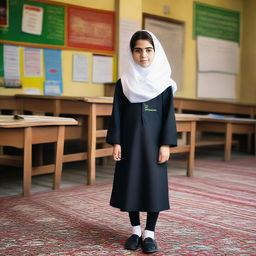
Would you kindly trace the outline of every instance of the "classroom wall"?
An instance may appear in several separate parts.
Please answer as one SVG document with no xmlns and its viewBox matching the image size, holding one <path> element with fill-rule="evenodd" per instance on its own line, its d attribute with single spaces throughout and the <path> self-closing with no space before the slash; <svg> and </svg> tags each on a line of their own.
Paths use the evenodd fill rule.
<svg viewBox="0 0 256 256">
<path fill-rule="evenodd" d="M 104 88 L 102 84 L 83 83 L 79 82 L 72 82 L 72 58 L 73 54 L 84 54 L 88 56 L 89 60 L 89 82 L 93 79 L 91 78 L 92 72 L 91 68 L 92 66 L 92 53 L 83 51 L 68 51 L 64 50 L 62 53 L 62 59 L 63 81 L 64 86 L 63 89 L 63 95 L 68 96 L 100 96 L 104 95 Z M 115 0 L 71 0 L 73 1 L 67 0 L 53 0 L 56 2 L 66 3 L 80 6 L 85 7 L 98 9 L 111 11 L 115 11 Z"/>
<path fill-rule="evenodd" d="M 244 0 L 244 8 L 243 12 L 244 16 L 243 39 L 243 46 L 241 56 L 241 69 L 242 73 L 241 77 L 240 98 L 242 102 L 247 102 L 256 104 L 256 74 L 255 70 L 256 64 L 256 0 Z"/>
<path fill-rule="evenodd" d="M 196 83 L 197 79 L 197 74 L 196 47 L 196 40 L 192 39 L 193 31 L 193 3 L 196 1 L 190 0 L 158 0 L 156 5 L 156 0 L 142 0 L 143 2 L 142 8 L 143 12 L 151 14 L 170 18 L 182 21 L 185 23 L 184 48 L 183 81 L 182 90 L 175 95 L 178 96 L 192 98 L 196 98 L 197 94 L 197 87 Z M 228 9 L 241 12 L 241 24 L 240 28 L 242 33 L 242 26 L 243 0 L 202 0 L 197 2 L 203 3 Z M 236 92 L 238 102 L 240 97 L 240 74 L 237 77 L 237 88 Z M 167 4 L 170 8 L 170 12 L 167 16 L 163 14 L 163 6 Z"/>
<path fill-rule="evenodd" d="M 121 4 L 121 8 L 118 16 L 125 19 L 134 19 L 140 22 L 141 18 L 139 11 L 155 15 L 167 17 L 179 20 L 185 22 L 184 48 L 183 81 L 182 90 L 175 95 L 178 96 L 192 98 L 196 98 L 196 92 L 197 88 L 196 83 L 196 74 L 197 70 L 196 63 L 196 41 L 192 38 L 193 26 L 193 4 L 194 0 L 73 0 L 71 4 L 92 8 L 113 11 L 117 11 L 117 3 Z M 237 101 L 256 103 L 256 72 L 254 71 L 256 64 L 256 49 L 255 45 L 256 39 L 256 0 L 202 0 L 199 2 L 211 5 L 229 9 L 240 12 L 241 16 L 241 24 L 240 28 L 241 36 L 241 40 L 240 44 L 241 50 L 241 64 L 240 73 L 237 77 Z M 104 93 L 103 85 L 99 84 L 72 82 L 72 54 L 84 54 L 88 55 L 90 61 L 89 66 L 91 68 L 91 64 L 92 52 L 78 51 L 70 51 L 62 50 L 62 62 L 64 91 L 62 95 L 77 96 L 102 96 Z M 8 89 L 0 88 L 0 94 L 11 95 L 18 93 L 22 93 L 22 89 Z M 167 16 L 163 14 L 163 6 L 167 4 L 170 8 L 170 12 Z M 56 2 L 66 3 L 70 4 L 70 0 L 53 0 Z M 24 80 L 23 83 L 30 83 Z M 89 70 L 89 75 L 91 75 L 91 70 Z M 116 59 L 116 53 L 113 58 Z"/>
<path fill-rule="evenodd" d="M 72 63 L 73 59 L 72 58 L 73 54 L 84 54 L 88 56 L 89 63 L 89 81 L 91 81 L 92 52 L 78 51 L 72 51 L 62 50 L 62 56 L 63 94 L 65 96 L 104 96 L 104 88 L 102 84 L 98 84 L 75 82 L 72 81 Z M 72 0 L 72 2 L 69 0 L 55 0 L 53 1 L 58 2 L 76 5 L 85 7 L 98 9 L 111 11 L 115 11 L 115 0 Z M 0 87 L 0 94 L 5 95 L 23 94 L 23 89 L 9 89 Z M 33 87 L 33 83 L 31 83 L 31 78 L 27 78 L 21 77 L 22 82 L 26 87 L 30 86 Z M 40 85 L 43 86 L 43 81 L 41 78 L 42 81 L 39 81 Z M 47 0 L 52 2 L 53 0 Z"/>
</svg>

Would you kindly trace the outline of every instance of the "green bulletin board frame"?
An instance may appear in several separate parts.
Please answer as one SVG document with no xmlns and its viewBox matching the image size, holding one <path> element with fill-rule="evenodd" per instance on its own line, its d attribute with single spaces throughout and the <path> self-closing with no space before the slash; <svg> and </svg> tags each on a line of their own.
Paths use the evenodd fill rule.
<svg viewBox="0 0 256 256">
<path fill-rule="evenodd" d="M 193 33 L 193 37 L 195 40 L 197 36 L 203 36 L 207 37 L 216 38 L 237 42 L 239 43 L 240 39 L 240 13 L 236 11 L 229 10 L 221 8 L 194 2 L 194 16 Z"/>
<path fill-rule="evenodd" d="M 26 43 L 35 44 L 39 47 L 51 46 L 55 46 L 64 47 L 65 43 L 65 6 L 53 4 L 51 4 L 44 2 L 40 2 L 28 0 L 10 0 L 9 3 L 9 23 L 8 27 L 0 27 L 0 40 L 8 45 L 8 41 L 12 42 L 23 43 L 28 44 Z M 36 35 L 25 33 L 21 31 L 22 25 L 22 19 L 23 5 L 26 4 L 43 8 L 43 29 L 41 35 Z"/>
<path fill-rule="evenodd" d="M 0 44 L 0 77 L 3 77 L 4 75 L 4 70 L 3 55 L 3 44 Z"/>
</svg>

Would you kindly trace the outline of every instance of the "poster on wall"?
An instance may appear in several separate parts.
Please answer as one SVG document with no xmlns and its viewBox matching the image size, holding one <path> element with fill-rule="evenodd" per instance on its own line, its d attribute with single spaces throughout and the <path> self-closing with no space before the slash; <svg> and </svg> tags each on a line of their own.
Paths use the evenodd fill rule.
<svg viewBox="0 0 256 256">
<path fill-rule="evenodd" d="M 205 37 L 199 36 L 197 39 L 197 44 L 198 66 L 198 72 L 219 72 L 233 74 L 238 74 L 239 70 L 239 65 L 240 61 L 239 54 L 239 47 L 238 43 L 230 41 L 224 40 Z"/>
<path fill-rule="evenodd" d="M 24 77 L 42 77 L 42 49 L 36 48 L 25 47 L 24 50 Z"/>
<path fill-rule="evenodd" d="M 20 70 L 20 47 L 16 46 L 6 45 L 5 44 L 3 49 L 4 63 L 4 86 L 8 88 L 19 88 L 21 87 Z"/>
<path fill-rule="evenodd" d="M 68 21 L 67 22 L 68 31 L 67 38 L 67 42 L 68 46 L 81 48 L 93 50 L 97 50 L 114 51 L 114 44 L 115 38 L 114 31 L 115 27 L 114 25 L 115 17 L 114 12 L 106 11 L 75 7 L 68 7 L 67 12 Z"/>
<path fill-rule="evenodd" d="M 44 49 L 44 56 L 45 70 L 45 74 L 44 93 L 47 95 L 61 95 L 63 91 L 62 86 L 62 74 L 61 55 L 61 51 L 59 50 L 48 49 Z"/>
<path fill-rule="evenodd" d="M 76 82 L 88 82 L 88 57 L 89 56 L 80 54 L 76 54 L 74 55 L 73 56 L 73 69 L 72 80 Z"/>
<path fill-rule="evenodd" d="M 92 77 L 93 83 L 102 83 L 113 82 L 113 57 L 108 56 L 104 56 L 94 55 L 92 61 L 93 59 L 92 72 Z"/>
<path fill-rule="evenodd" d="M 9 11 L 8 4 L 8 0 L 1 0 L 0 3 L 0 27 L 8 27 L 8 9 Z"/>
<path fill-rule="evenodd" d="M 38 35 L 41 35 L 42 33 L 43 19 L 43 8 L 41 7 L 33 6 L 24 4 L 23 6 L 22 25 L 22 31 L 26 33 Z"/>
<path fill-rule="evenodd" d="M 219 73 L 215 72 L 198 72 L 198 83 L 197 96 L 203 98 L 212 98 L 231 99 L 235 99 L 236 97 L 236 76 L 232 74 Z"/>
</svg>

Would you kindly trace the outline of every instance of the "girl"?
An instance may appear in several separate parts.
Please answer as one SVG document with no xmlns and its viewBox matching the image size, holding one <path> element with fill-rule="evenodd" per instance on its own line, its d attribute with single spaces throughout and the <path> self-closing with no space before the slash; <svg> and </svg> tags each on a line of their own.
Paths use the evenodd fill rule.
<svg viewBox="0 0 256 256">
<path fill-rule="evenodd" d="M 154 233 L 157 220 L 160 211 L 169 209 L 167 167 L 167 162 L 169 158 L 169 146 L 173 147 L 177 145 L 177 141 L 176 126 L 173 103 L 173 94 L 176 90 L 176 84 L 171 78 L 171 69 L 163 49 L 157 38 L 150 31 L 142 30 L 135 33 L 132 37 L 125 57 L 126 65 L 120 79 L 117 81 L 114 98 L 113 110 L 109 125 L 107 137 L 107 142 L 113 146 L 113 157 L 116 162 L 115 172 L 112 193 L 110 201 L 110 205 L 128 213 L 132 227 L 132 234 L 127 240 L 125 244 L 125 248 L 131 250 L 136 250 L 141 245 L 144 253 L 153 253 L 157 251 L 157 245 L 154 239 Z M 143 238 L 140 223 L 139 211 L 147 212 L 147 220 Z"/>
</svg>

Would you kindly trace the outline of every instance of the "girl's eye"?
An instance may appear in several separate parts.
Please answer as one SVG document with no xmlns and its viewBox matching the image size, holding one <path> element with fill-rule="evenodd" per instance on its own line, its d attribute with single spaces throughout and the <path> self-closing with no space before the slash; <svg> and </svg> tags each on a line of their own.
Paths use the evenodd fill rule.
<svg viewBox="0 0 256 256">
<path fill-rule="evenodd" d="M 147 52 L 145 53 L 149 53 L 153 52 L 153 49 L 151 48 L 147 48 L 144 50 L 139 48 L 135 48 L 134 51 L 136 53 L 142 54 L 143 51 Z"/>
<path fill-rule="evenodd" d="M 140 50 L 142 49 L 135 49 L 134 52 L 139 53 L 143 52 Z"/>
</svg>

